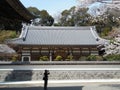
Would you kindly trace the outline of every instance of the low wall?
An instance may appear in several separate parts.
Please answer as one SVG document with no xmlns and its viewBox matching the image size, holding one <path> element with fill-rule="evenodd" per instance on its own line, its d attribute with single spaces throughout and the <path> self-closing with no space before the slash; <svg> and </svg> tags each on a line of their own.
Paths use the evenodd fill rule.
<svg viewBox="0 0 120 90">
<path fill-rule="evenodd" d="M 28 64 L 29 65 L 120 65 L 120 61 L 36 61 L 26 62 L 16 61 L 18 62 L 4 61 L 0 61 L 0 65 L 24 65 Z"/>
<path fill-rule="evenodd" d="M 65 70 L 67 69 L 63 70 L 57 70 L 53 69 L 55 70 L 48 70 L 50 71 L 49 80 L 83 80 L 88 79 L 86 80 L 91 79 L 120 79 L 120 70 Z M 43 76 L 44 70 L 0 70 L 0 82 L 9 81 L 31 81 L 42 80 Z"/>
</svg>

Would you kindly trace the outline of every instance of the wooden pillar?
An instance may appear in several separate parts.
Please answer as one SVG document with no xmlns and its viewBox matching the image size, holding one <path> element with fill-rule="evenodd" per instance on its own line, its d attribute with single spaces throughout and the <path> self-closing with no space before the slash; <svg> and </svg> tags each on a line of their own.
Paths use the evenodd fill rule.
<svg viewBox="0 0 120 90">
<path fill-rule="evenodd" d="M 40 46 L 39 51 L 39 59 L 41 56 L 41 50 L 42 50 Z"/>
<path fill-rule="evenodd" d="M 80 58 L 82 55 L 82 50 L 83 49 L 79 48 L 80 52 Z"/>
<path fill-rule="evenodd" d="M 32 47 L 30 47 L 30 61 L 32 61 Z"/>
<path fill-rule="evenodd" d="M 49 57 L 51 63 L 52 60 L 52 50 L 50 50 Z"/>
<path fill-rule="evenodd" d="M 19 50 L 18 54 L 20 54 L 20 61 L 22 61 L 22 48 L 23 47 L 19 46 Z"/>
<path fill-rule="evenodd" d="M 89 55 L 91 55 L 91 48 L 89 48 Z"/>
<path fill-rule="evenodd" d="M 71 57 L 72 55 L 73 57 L 72 50 L 69 51 Z"/>
</svg>

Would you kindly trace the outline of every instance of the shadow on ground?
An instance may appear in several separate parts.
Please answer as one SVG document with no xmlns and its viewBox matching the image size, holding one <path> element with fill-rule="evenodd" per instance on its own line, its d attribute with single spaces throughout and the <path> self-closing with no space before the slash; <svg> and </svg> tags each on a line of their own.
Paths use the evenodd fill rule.
<svg viewBox="0 0 120 90">
<path fill-rule="evenodd" d="M 32 74 L 33 76 L 32 70 L 14 70 L 9 73 L 8 74 L 5 78 L 4 82 L 5 81 L 31 81 L 32 79 Z"/>
<path fill-rule="evenodd" d="M 70 86 L 72 87 L 68 86 L 70 87 L 64 86 L 66 87 L 48 87 L 48 90 L 82 90 L 83 87 L 81 86 Z M 0 88 L 0 90 L 43 90 L 43 87 L 29 87 L 15 88 L 8 88 L 2 87 L 4 88 Z"/>
<path fill-rule="evenodd" d="M 102 85 L 100 86 L 105 86 L 118 89 L 120 90 L 120 84 L 114 84 L 108 85 L 110 84 L 106 85 Z"/>
</svg>

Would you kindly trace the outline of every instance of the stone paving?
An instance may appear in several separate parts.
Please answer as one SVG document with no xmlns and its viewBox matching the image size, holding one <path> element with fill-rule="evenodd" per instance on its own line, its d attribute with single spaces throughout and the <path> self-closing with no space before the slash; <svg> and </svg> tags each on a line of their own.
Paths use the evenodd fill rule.
<svg viewBox="0 0 120 90">
<path fill-rule="evenodd" d="M 94 70 L 50 70 L 49 80 L 84 80 L 88 79 L 86 80 L 90 79 L 88 80 L 97 79 L 120 79 L 120 70 L 98 70 L 100 71 Z M 31 81 L 42 80 L 43 76 L 44 70 L 32 70 L 34 71 L 30 70 L 16 70 L 12 71 L 0 71 L 0 80 L 1 82 L 8 81 Z"/>
<path fill-rule="evenodd" d="M 49 69 L 50 73 L 49 77 L 49 81 L 54 80 L 55 82 L 53 83 L 49 82 L 48 86 L 48 90 L 120 90 L 120 65 L 100 65 L 83 65 L 85 66 L 79 65 L 67 65 L 63 67 L 63 65 L 53 66 L 37 66 L 26 66 L 22 65 L 24 66 L 0 66 L 1 67 L 0 72 L 0 90 L 29 90 L 43 90 L 43 80 L 42 81 L 44 71 L 46 68 Z M 27 82 L 23 84 L 19 83 L 18 85 L 16 81 L 22 81 L 20 82 L 27 81 L 29 82 Z M 57 82 L 61 80 L 70 80 L 69 82 L 63 83 L 66 81 L 63 81 L 60 83 Z M 12 84 L 5 84 L 6 80 L 8 82 L 14 81 L 14 83 Z M 93 83 L 94 82 L 89 82 L 90 80 L 94 80 L 95 79 L 97 80 Z M 86 82 L 82 82 L 79 80 L 89 80 Z M 97 81 L 102 80 L 102 83 Z M 27 84 L 31 82 L 30 81 L 32 81 L 32 83 L 31 84 Z M 106 82 L 103 83 L 103 80 L 104 81 Z M 34 81 L 36 81 L 38 82 L 34 82 Z M 25 70 L 22 69 L 27 69 Z M 109 80 L 114 80 L 112 81 Z M 78 83 L 77 81 L 78 79 Z M 3 85 L 2 83 L 3 81 Z M 41 81 L 42 83 L 40 83 Z M 56 67 L 58 68 L 55 68 Z M 65 67 L 67 68 L 64 68 Z"/>
</svg>

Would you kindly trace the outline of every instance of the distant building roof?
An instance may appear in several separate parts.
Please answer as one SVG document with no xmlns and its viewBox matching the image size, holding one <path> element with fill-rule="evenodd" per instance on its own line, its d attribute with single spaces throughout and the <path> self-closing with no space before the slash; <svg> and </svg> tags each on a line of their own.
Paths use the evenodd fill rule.
<svg viewBox="0 0 120 90">
<path fill-rule="evenodd" d="M 7 54 L 11 54 L 16 53 L 13 49 L 4 44 L 0 44 L 0 55 L 2 53 Z"/>
<path fill-rule="evenodd" d="M 25 29 L 26 28 L 24 28 L 21 34 L 20 38 L 14 39 L 9 41 L 9 43 L 20 45 L 73 45 L 71 46 L 78 45 L 98 45 L 99 36 L 98 35 L 96 32 L 96 31 L 95 27 L 91 26 L 87 27 L 43 27 L 35 26 L 31 26 Z"/>
</svg>

